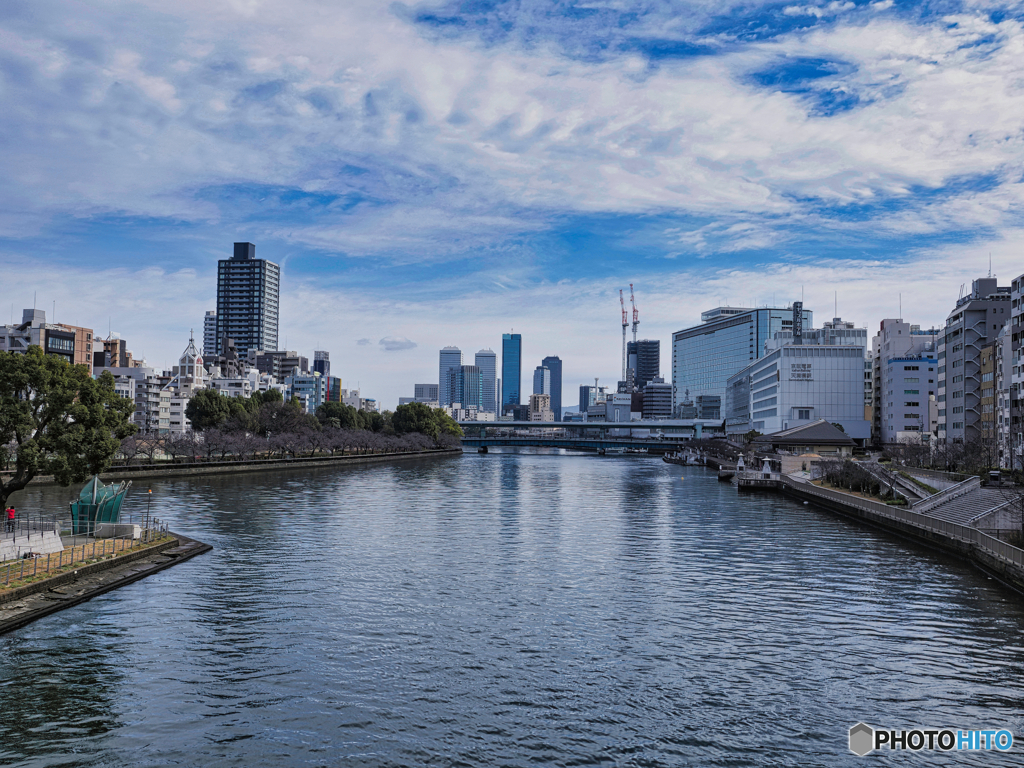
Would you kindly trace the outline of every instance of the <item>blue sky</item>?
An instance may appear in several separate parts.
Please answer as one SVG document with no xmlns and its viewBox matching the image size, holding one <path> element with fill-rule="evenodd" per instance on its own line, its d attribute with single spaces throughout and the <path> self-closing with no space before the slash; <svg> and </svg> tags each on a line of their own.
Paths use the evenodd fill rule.
<svg viewBox="0 0 1024 768">
<path fill-rule="evenodd" d="M 1004 281 L 1024 272 L 1021 244 L 1024 160 L 1024 7 L 1018 2 L 635 2 L 320 2 L 245 0 L 113 3 L 9 0 L 0 7 L 0 137 L 4 158 L 0 200 L 0 309 L 17 314 L 34 299 L 62 321 L 118 331 L 157 368 L 170 365 L 214 303 L 216 261 L 241 239 L 284 267 L 281 335 L 291 349 L 327 348 L 344 381 L 391 407 L 418 382 L 436 381 L 439 347 L 498 348 L 502 331 L 523 332 L 525 368 L 554 353 L 565 360 L 565 401 L 572 404 L 578 384 L 618 378 L 620 351 L 618 289 L 635 283 L 643 336 L 662 339 L 664 373 L 669 373 L 669 335 L 717 304 L 785 303 L 803 295 L 819 323 L 834 312 L 871 328 L 899 311 L 911 322 L 940 323 L 964 284 L 992 269 Z"/>
</svg>

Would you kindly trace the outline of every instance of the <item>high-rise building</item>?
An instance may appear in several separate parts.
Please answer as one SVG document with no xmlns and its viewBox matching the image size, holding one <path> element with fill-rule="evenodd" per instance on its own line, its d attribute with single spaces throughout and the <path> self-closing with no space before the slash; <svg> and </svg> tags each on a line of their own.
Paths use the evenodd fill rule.
<svg viewBox="0 0 1024 768">
<path fill-rule="evenodd" d="M 510 333 L 502 335 L 502 412 L 506 410 L 508 406 L 521 404 L 521 392 L 522 346 L 521 334 Z"/>
<path fill-rule="evenodd" d="M 331 369 L 329 355 L 329 351 L 315 350 L 314 353 L 313 372 L 318 373 L 325 378 L 329 378 Z"/>
<path fill-rule="evenodd" d="M 542 366 L 548 368 L 550 372 L 550 381 L 551 409 L 555 416 L 556 421 L 562 421 L 562 362 L 560 358 L 556 356 L 547 356 L 542 361 Z"/>
<path fill-rule="evenodd" d="M 554 414 L 550 407 L 550 395 L 543 393 L 533 393 L 529 399 L 529 421 L 550 422 L 555 421 Z"/>
<path fill-rule="evenodd" d="M 882 444 L 901 442 L 909 432 L 917 432 L 919 441 L 926 442 L 930 433 L 929 398 L 937 395 L 937 346 L 940 333 L 938 329 L 923 330 L 900 319 L 887 318 L 881 321 L 879 331 L 872 339 L 872 378 L 874 394 L 871 413 L 873 422 L 872 437 Z"/>
<path fill-rule="evenodd" d="M 672 415 L 672 401 L 671 384 L 665 383 L 661 376 L 656 376 L 644 386 L 642 401 L 642 419 L 670 419 Z"/>
<path fill-rule="evenodd" d="M 981 422 L 982 409 L 981 398 L 981 349 L 993 344 L 1003 325 L 1012 318 L 1011 287 L 998 287 L 995 277 L 973 280 L 971 293 L 959 299 L 947 318 L 945 327 L 939 338 L 937 381 L 938 437 L 940 441 L 973 441 L 982 439 Z"/>
<path fill-rule="evenodd" d="M 447 346 L 439 352 L 439 380 L 438 401 L 441 406 L 449 406 L 454 402 L 460 402 L 455 399 L 451 390 L 451 371 L 458 371 L 463 364 L 463 355 L 461 350 L 454 346 Z"/>
<path fill-rule="evenodd" d="M 216 322 L 216 352 L 221 355 L 224 336 L 232 338 L 241 357 L 245 357 L 249 349 L 273 351 L 278 349 L 279 298 L 280 288 L 280 267 L 273 262 L 255 258 L 255 245 L 247 242 L 234 243 L 233 257 L 218 261 L 218 280 Z"/>
<path fill-rule="evenodd" d="M 93 373 L 94 359 L 93 338 L 92 329 L 55 323 L 47 323 L 45 311 L 36 309 L 24 309 L 21 324 L 0 326 L 0 352 L 24 353 L 29 346 L 40 346 L 45 354 L 62 357 L 71 364 L 85 366 L 89 373 Z"/>
<path fill-rule="evenodd" d="M 439 402 L 439 384 L 427 384 L 415 384 L 413 401 L 422 402 Z"/>
<path fill-rule="evenodd" d="M 459 372 L 460 403 L 465 410 L 473 407 L 483 411 L 482 400 L 483 395 L 482 372 L 478 365 L 462 365 Z"/>
<path fill-rule="evenodd" d="M 799 317 L 803 328 L 811 328 L 813 324 L 813 312 L 803 309 L 801 303 L 795 303 L 793 308 L 751 308 L 719 307 L 702 313 L 700 325 L 676 332 L 672 335 L 672 364 L 673 410 L 678 410 L 685 390 L 698 403 L 711 403 L 715 397 L 719 403 L 724 396 L 728 378 L 764 355 L 766 344 L 778 331 L 793 330 L 793 316 Z M 794 315 L 794 307 L 799 307 L 799 313 Z"/>
<path fill-rule="evenodd" d="M 533 376 L 533 394 L 551 394 L 551 370 L 542 365 L 535 368 Z"/>
<path fill-rule="evenodd" d="M 204 317 L 203 334 L 203 357 L 212 357 L 217 354 L 217 313 L 213 310 L 207 310 Z"/>
<path fill-rule="evenodd" d="M 1011 318 L 1009 332 L 1009 348 L 1006 352 L 1009 382 L 1007 386 L 1008 393 L 1006 407 L 1006 444 L 1007 454 L 1003 465 L 1015 469 L 1024 468 L 1024 275 L 1020 275 L 1011 281 Z"/>
<path fill-rule="evenodd" d="M 480 369 L 482 385 L 481 410 L 485 412 L 497 413 L 497 365 L 495 352 L 490 349 L 484 349 L 477 352 L 475 356 L 475 365 Z"/>
<path fill-rule="evenodd" d="M 643 339 L 636 342 L 627 342 L 627 381 L 631 381 L 633 387 L 642 391 L 647 383 L 660 376 L 660 340 Z M 628 374 L 632 370 L 632 377 Z"/>
</svg>

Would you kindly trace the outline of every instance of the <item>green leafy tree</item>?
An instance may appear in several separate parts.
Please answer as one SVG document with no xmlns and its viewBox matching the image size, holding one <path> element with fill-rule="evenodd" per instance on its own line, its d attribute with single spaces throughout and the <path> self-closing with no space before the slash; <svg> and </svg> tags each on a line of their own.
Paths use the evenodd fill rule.
<svg viewBox="0 0 1024 768">
<path fill-rule="evenodd" d="M 195 431 L 201 431 L 219 426 L 232 416 L 233 412 L 231 400 L 235 399 L 223 395 L 215 389 L 210 388 L 198 391 L 192 395 L 186 407 L 186 415 Z"/>
<path fill-rule="evenodd" d="M 392 427 L 397 435 L 416 433 L 427 435 L 436 441 L 441 435 L 445 435 L 461 438 L 464 434 L 461 428 L 447 413 L 440 409 L 432 409 L 424 403 L 409 403 L 398 406 L 391 419 Z"/>
<path fill-rule="evenodd" d="M 6 466 L 14 462 L 13 476 L 0 483 L 0 508 L 4 508 L 10 495 L 22 489 L 37 475 L 50 473 L 61 486 L 82 481 L 108 467 L 122 440 L 135 432 L 137 428 L 130 422 L 135 403 L 115 393 L 113 377 L 106 371 L 95 381 L 83 366 L 73 366 L 60 357 L 44 355 L 41 348 L 32 345 L 25 354 L 0 354 L 0 463 Z"/>
<path fill-rule="evenodd" d="M 359 429 L 364 428 L 359 418 L 360 414 L 354 407 L 338 402 L 329 402 L 321 405 L 316 411 L 316 415 L 322 424 L 326 424 L 332 419 L 337 419 L 339 428 L 348 429 Z"/>
</svg>

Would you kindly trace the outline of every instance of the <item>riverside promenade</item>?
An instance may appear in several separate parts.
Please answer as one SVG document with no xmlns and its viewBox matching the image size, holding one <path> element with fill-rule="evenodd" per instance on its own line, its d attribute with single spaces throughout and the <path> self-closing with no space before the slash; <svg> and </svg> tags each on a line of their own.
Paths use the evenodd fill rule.
<svg viewBox="0 0 1024 768">
<path fill-rule="evenodd" d="M 1024 596 L 1024 551 L 986 532 L 979 527 L 985 518 L 998 516 L 1016 502 L 1010 498 L 989 509 L 974 513 L 962 514 L 966 500 L 982 496 L 979 477 L 970 477 L 921 500 L 908 508 L 897 507 L 860 496 L 816 485 L 800 475 L 779 475 L 779 487 L 785 495 L 808 501 L 834 512 L 901 535 L 966 560 L 1020 594 Z"/>
<path fill-rule="evenodd" d="M 0 564 L 0 636 L 58 611 L 74 606 L 110 591 L 129 584 L 212 550 L 210 545 L 166 531 L 146 531 L 148 541 L 131 538 L 94 539 L 82 544 L 73 544 L 59 552 L 35 558 L 10 561 Z"/>
</svg>

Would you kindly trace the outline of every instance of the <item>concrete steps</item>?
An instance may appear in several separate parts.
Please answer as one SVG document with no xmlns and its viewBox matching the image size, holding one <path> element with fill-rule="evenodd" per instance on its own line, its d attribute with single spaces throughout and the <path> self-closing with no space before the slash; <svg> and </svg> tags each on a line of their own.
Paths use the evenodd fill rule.
<svg viewBox="0 0 1024 768">
<path fill-rule="evenodd" d="M 928 510 L 925 514 L 945 521 L 967 526 L 973 520 L 1005 502 L 1006 498 L 998 489 L 978 488 L 971 492 Z"/>
</svg>

